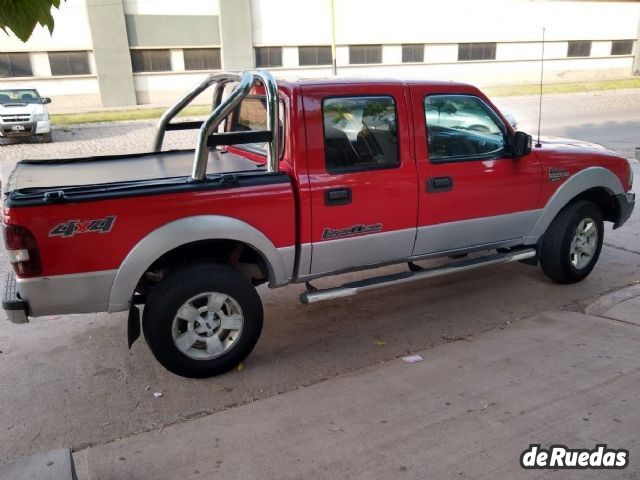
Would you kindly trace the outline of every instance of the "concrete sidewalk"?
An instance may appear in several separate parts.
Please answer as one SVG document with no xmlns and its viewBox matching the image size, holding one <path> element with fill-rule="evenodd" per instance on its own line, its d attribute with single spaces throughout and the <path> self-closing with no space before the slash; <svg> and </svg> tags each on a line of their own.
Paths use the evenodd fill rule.
<svg viewBox="0 0 640 480">
<path fill-rule="evenodd" d="M 240 478 L 289 479 L 299 478 L 444 479 L 640 478 L 640 364 L 638 354 L 640 327 L 626 321 L 637 316 L 633 302 L 626 300 L 628 311 L 618 305 L 616 315 L 624 321 L 573 312 L 544 313 L 466 341 L 456 341 L 423 352 L 424 362 L 408 365 L 396 359 L 355 373 L 202 418 L 86 449 L 74 454 L 79 480 Z M 524 471 L 519 464 L 520 455 L 531 443 L 564 444 L 572 448 L 592 448 L 599 443 L 630 450 L 630 464 L 625 470 Z M 610 311 L 615 301 L 601 301 L 598 311 Z"/>
</svg>

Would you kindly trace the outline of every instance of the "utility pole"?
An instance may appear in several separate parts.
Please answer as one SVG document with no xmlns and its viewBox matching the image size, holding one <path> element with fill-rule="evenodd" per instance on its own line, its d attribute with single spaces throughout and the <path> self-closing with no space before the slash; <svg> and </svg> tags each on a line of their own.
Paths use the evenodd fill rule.
<svg viewBox="0 0 640 480">
<path fill-rule="evenodd" d="M 633 65 L 632 70 L 632 75 L 640 76 L 640 16 L 639 14 L 638 23 L 637 39 L 635 43 L 635 53 Z"/>
<path fill-rule="evenodd" d="M 330 2 L 331 25 L 332 41 L 331 45 L 332 57 L 332 65 L 333 75 L 337 77 L 337 71 L 336 48 L 335 24 L 334 0 L 329 0 Z"/>
</svg>

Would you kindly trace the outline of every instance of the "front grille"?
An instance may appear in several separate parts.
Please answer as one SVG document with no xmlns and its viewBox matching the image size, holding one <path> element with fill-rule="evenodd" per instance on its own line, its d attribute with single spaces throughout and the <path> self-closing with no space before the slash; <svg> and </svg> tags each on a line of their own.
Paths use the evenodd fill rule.
<svg viewBox="0 0 640 480">
<path fill-rule="evenodd" d="M 29 122 L 30 120 L 30 115 L 28 114 L 2 114 L 0 117 L 4 123 L 20 123 Z"/>
</svg>

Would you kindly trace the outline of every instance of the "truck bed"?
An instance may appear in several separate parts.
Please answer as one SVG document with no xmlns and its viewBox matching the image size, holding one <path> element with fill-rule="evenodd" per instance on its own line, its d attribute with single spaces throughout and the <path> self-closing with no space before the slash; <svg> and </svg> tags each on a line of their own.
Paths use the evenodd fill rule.
<svg viewBox="0 0 640 480">
<path fill-rule="evenodd" d="M 101 186 L 134 182 L 144 183 L 155 180 L 159 181 L 190 176 L 194 157 L 194 150 L 173 150 L 164 152 L 52 160 L 24 160 L 17 163 L 6 184 L 5 195 L 15 191 L 33 193 L 70 187 L 91 186 Z M 242 172 L 259 172 L 264 170 L 264 165 L 252 161 L 240 155 L 212 150 L 209 155 L 207 175 Z"/>
</svg>

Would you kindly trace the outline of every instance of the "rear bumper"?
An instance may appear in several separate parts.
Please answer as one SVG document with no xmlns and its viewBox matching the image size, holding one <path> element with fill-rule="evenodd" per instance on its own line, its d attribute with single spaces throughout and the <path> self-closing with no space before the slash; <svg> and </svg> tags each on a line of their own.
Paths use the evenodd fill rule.
<svg viewBox="0 0 640 480">
<path fill-rule="evenodd" d="M 19 323 L 27 322 L 26 316 L 31 316 L 35 317 L 49 315 L 99 312 L 108 310 L 109 297 L 115 276 L 116 270 L 44 277 L 28 278 L 16 278 L 13 272 L 9 273 L 6 280 L 5 297 L 3 301 L 3 306 L 10 320 Z"/>
<path fill-rule="evenodd" d="M 630 217 L 633 211 L 635 204 L 635 193 L 631 192 L 627 192 L 627 193 L 614 196 L 617 208 L 618 216 L 614 224 L 613 228 L 616 229 L 623 225 Z"/>
<path fill-rule="evenodd" d="M 2 303 L 2 307 L 6 312 L 8 320 L 14 323 L 26 323 L 29 321 L 27 316 L 28 308 L 27 302 L 20 298 L 17 288 L 17 284 L 15 275 L 13 271 L 10 271 L 5 280 L 5 289 Z"/>
</svg>

